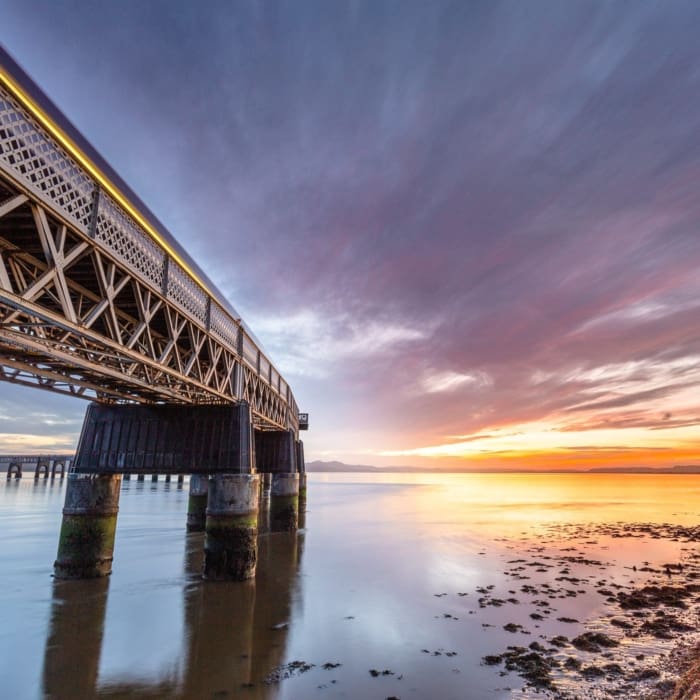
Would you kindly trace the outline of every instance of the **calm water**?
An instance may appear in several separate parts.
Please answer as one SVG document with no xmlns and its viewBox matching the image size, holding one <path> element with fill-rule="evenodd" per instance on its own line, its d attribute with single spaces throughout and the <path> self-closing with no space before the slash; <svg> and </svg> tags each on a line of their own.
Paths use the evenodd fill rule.
<svg viewBox="0 0 700 700">
<path fill-rule="evenodd" d="M 308 698 L 506 698 L 523 685 L 518 675 L 499 676 L 499 669 L 480 664 L 483 655 L 504 650 L 506 643 L 527 643 L 502 630 L 506 621 L 525 625 L 531 634 L 576 634 L 603 612 L 600 597 L 587 589 L 556 602 L 556 616 L 576 617 L 580 624 L 545 621 L 533 627 L 530 605 L 484 606 L 477 588 L 490 586 L 488 597 L 514 590 L 512 563 L 519 556 L 557 557 L 574 546 L 596 560 L 608 581 L 643 581 L 632 565 L 685 561 L 694 548 L 678 540 L 582 534 L 577 525 L 625 522 L 700 524 L 700 476 L 524 475 L 309 475 L 309 497 L 305 528 L 296 536 L 262 535 L 257 578 L 250 584 L 204 584 L 199 578 L 203 537 L 184 533 L 187 485 L 129 481 L 123 483 L 113 575 L 104 581 L 55 583 L 51 577 L 64 493 L 64 484 L 25 479 L 0 484 L 0 697 L 16 700 L 43 698 L 253 698 L 302 700 Z M 274 673 L 275 669 L 296 660 L 315 665 L 306 672 L 294 668 Z M 539 575 L 539 580 L 555 581 L 555 570 Z M 372 677 L 370 669 L 392 672 Z M 324 670 L 323 663 L 342 665 Z M 569 564 L 573 576 L 579 563 Z"/>
</svg>

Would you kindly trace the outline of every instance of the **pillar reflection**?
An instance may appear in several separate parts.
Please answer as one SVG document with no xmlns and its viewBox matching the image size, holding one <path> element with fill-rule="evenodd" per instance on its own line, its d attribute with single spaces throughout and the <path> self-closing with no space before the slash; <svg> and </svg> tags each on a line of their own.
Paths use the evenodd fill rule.
<svg viewBox="0 0 700 700">
<path fill-rule="evenodd" d="M 183 593 L 185 627 L 181 658 L 168 673 L 147 678 L 110 678 L 109 684 L 100 684 L 99 672 L 106 614 L 109 578 L 55 582 L 43 668 L 43 696 L 45 700 L 99 699 L 124 700 L 135 697 L 147 697 L 153 700 L 197 700 L 214 697 L 226 697 L 256 700 L 274 700 L 280 695 L 280 686 L 264 682 L 273 669 L 289 660 L 286 656 L 288 633 L 296 598 L 302 539 L 296 533 L 275 533 L 259 537 L 259 557 L 255 579 L 241 582 L 208 582 L 201 579 L 204 533 L 192 533 L 187 536 L 184 563 L 186 578 Z"/>
<path fill-rule="evenodd" d="M 261 683 L 271 670 L 285 662 L 285 657 L 288 627 L 292 622 L 292 607 L 296 586 L 299 562 L 298 537 L 295 533 L 272 533 L 260 539 L 258 549 L 258 569 L 256 579 L 257 594 L 255 604 L 255 612 L 253 662 L 251 673 L 253 681 L 257 684 Z"/>
<path fill-rule="evenodd" d="M 71 700 L 96 697 L 97 683 L 99 668 L 108 591 L 109 579 L 100 578 L 80 581 L 54 581 L 53 598 L 43 666 L 43 692 L 45 700 Z"/>
</svg>

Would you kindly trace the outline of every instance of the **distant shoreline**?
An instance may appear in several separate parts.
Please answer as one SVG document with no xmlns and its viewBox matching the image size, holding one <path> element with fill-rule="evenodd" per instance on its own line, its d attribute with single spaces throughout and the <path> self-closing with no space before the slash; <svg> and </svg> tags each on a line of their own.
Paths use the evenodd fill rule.
<svg viewBox="0 0 700 700">
<path fill-rule="evenodd" d="M 434 468 L 402 466 L 380 467 L 368 465 L 350 465 L 339 462 L 312 461 L 306 464 L 306 472 L 311 473 L 422 473 L 451 474 L 537 474 L 550 473 L 591 474 L 649 474 L 672 475 L 687 475 L 700 474 L 700 465 L 678 465 L 670 467 L 599 467 L 582 470 L 565 469 L 555 470 L 513 469 L 496 469 L 490 470 Z"/>
</svg>

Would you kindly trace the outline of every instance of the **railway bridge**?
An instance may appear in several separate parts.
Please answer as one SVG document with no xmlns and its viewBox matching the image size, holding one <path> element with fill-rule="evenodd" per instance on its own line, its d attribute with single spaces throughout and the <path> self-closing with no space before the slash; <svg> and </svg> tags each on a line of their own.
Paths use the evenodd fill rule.
<svg viewBox="0 0 700 700">
<path fill-rule="evenodd" d="M 0 47 L 0 380 L 91 400 L 69 476 L 55 571 L 57 578 L 99 577 L 110 574 L 122 474 L 191 474 L 188 529 L 205 529 L 204 577 L 212 579 L 245 579 L 254 575 L 257 549 L 256 525 L 260 501 L 269 493 L 272 523 L 279 529 L 296 528 L 299 498 L 305 499 L 304 456 L 299 431 L 308 428 L 308 415 L 300 413 L 291 389 L 240 315 L 152 213 L 24 71 Z"/>
<path fill-rule="evenodd" d="M 51 478 L 53 480 L 57 475 L 63 479 L 74 457 L 72 454 L 48 454 L 32 455 L 25 454 L 21 455 L 0 455 L 0 473 L 5 472 L 7 480 L 14 478 L 21 479 L 25 470 L 33 470 L 35 480 Z"/>
</svg>

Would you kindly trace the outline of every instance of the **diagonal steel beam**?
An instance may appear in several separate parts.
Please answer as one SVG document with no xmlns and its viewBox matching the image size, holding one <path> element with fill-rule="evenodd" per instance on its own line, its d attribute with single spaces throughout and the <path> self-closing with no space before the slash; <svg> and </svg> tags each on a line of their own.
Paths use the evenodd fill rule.
<svg viewBox="0 0 700 700">
<path fill-rule="evenodd" d="M 27 202 L 29 198 L 25 194 L 20 194 L 6 200 L 0 204 L 0 219 L 18 207 Z"/>
</svg>

